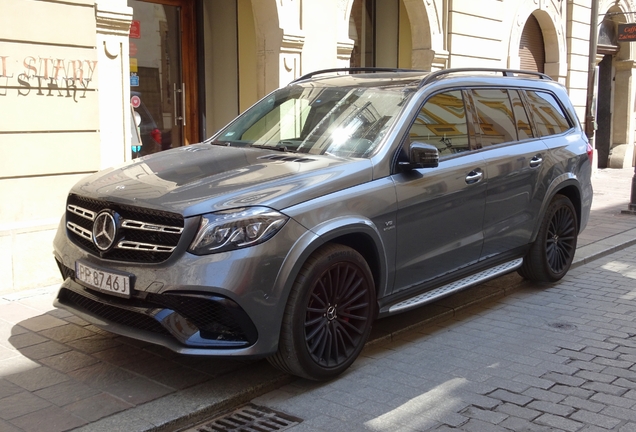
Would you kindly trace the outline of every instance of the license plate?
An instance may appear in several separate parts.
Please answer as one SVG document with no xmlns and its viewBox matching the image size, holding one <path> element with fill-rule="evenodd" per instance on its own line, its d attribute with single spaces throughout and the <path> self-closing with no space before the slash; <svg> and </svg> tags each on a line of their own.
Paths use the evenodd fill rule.
<svg viewBox="0 0 636 432">
<path fill-rule="evenodd" d="M 131 279 L 129 275 L 122 274 L 95 268 L 78 261 L 76 261 L 75 276 L 77 280 L 90 287 L 116 295 L 126 297 L 130 297 L 131 288 L 130 283 Z"/>
</svg>

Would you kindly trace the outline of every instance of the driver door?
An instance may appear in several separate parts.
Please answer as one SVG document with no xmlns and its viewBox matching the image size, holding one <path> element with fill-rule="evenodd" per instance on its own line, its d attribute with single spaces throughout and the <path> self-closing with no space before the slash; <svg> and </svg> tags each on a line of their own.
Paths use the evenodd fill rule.
<svg viewBox="0 0 636 432">
<path fill-rule="evenodd" d="M 486 175 L 485 162 L 479 153 L 472 151 L 465 106 L 461 91 L 457 90 L 434 95 L 423 106 L 409 133 L 409 139 L 434 145 L 440 150 L 440 162 L 437 168 L 417 169 L 393 175 L 398 200 L 397 227 L 396 272 L 394 293 L 416 286 L 479 261 L 483 242 L 483 225 L 486 195 Z"/>
</svg>

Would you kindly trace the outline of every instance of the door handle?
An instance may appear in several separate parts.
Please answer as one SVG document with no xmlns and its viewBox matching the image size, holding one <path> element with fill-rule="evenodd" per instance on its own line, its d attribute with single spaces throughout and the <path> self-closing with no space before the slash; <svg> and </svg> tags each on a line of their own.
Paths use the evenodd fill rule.
<svg viewBox="0 0 636 432">
<path fill-rule="evenodd" d="M 472 171 L 467 175 L 465 180 L 467 184 L 473 184 L 478 182 L 482 180 L 483 178 L 483 173 L 484 172 L 479 169 L 477 169 Z"/>
<path fill-rule="evenodd" d="M 182 119 L 184 127 L 186 124 L 186 108 L 185 83 L 182 83 L 180 89 L 177 89 L 176 84 L 177 83 L 173 83 L 173 97 L 174 119 L 174 125 L 178 127 L 178 121 Z M 178 116 L 177 104 L 176 99 L 177 101 L 177 93 L 181 93 L 181 108 L 182 116 Z"/>
<path fill-rule="evenodd" d="M 182 114 L 183 126 L 186 126 L 186 98 L 185 87 L 185 83 L 182 83 L 181 93 L 182 105 Z"/>
<path fill-rule="evenodd" d="M 529 165 L 531 168 L 535 168 L 540 166 L 542 164 L 543 160 L 541 156 L 540 155 L 536 155 L 530 160 Z"/>
<path fill-rule="evenodd" d="M 176 102 L 177 98 L 177 94 L 176 83 L 173 83 L 173 100 L 174 120 L 174 126 L 177 126 L 178 124 L 178 119 L 177 104 Z"/>
</svg>

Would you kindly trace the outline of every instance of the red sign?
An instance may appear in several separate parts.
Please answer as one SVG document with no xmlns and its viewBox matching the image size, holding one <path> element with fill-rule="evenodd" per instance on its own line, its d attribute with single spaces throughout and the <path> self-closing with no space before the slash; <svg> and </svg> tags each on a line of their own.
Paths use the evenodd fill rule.
<svg viewBox="0 0 636 432">
<path fill-rule="evenodd" d="M 139 96 L 135 95 L 134 94 L 131 98 L 131 104 L 133 107 L 134 108 L 138 108 L 140 105 L 141 104 L 141 100 Z"/>
<path fill-rule="evenodd" d="M 626 24 L 618 24 L 618 42 L 629 42 L 636 41 L 636 23 L 630 23 Z"/>
<path fill-rule="evenodd" d="M 140 37 L 140 21 L 138 20 L 132 20 L 130 30 L 129 37 L 132 38 L 139 39 Z"/>
<path fill-rule="evenodd" d="M 138 51 L 137 46 L 134 42 L 130 41 L 129 42 L 129 54 L 131 57 L 135 57 Z"/>
</svg>

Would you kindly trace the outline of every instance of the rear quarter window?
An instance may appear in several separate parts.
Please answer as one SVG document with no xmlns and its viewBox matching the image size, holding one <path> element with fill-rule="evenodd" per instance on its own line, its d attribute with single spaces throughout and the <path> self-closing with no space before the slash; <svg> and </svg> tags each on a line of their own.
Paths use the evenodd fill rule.
<svg viewBox="0 0 636 432">
<path fill-rule="evenodd" d="M 553 95 L 547 92 L 539 91 L 525 90 L 526 99 L 536 127 L 538 135 L 542 137 L 564 133 L 573 126 L 561 106 Z"/>
</svg>

